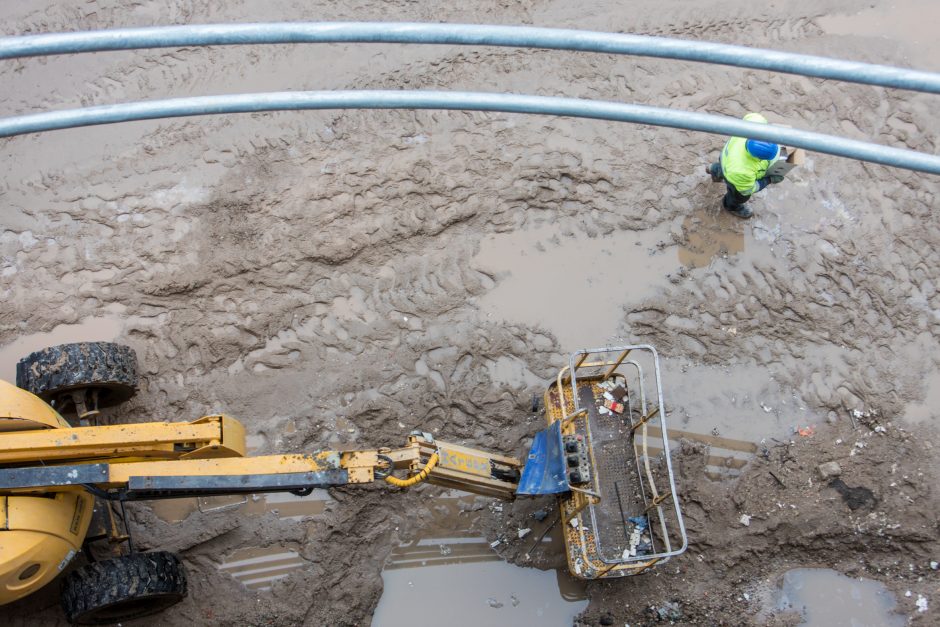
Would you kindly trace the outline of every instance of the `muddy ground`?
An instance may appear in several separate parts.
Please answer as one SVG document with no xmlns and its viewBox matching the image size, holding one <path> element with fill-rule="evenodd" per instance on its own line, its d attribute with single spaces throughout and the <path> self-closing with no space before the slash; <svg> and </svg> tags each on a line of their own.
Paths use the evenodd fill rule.
<svg viewBox="0 0 940 627">
<path fill-rule="evenodd" d="M 654 344 L 663 355 L 667 405 L 674 427 L 755 442 L 758 455 L 735 477 L 718 482 L 705 477 L 705 451 L 690 439 L 677 454 L 681 492 L 690 531 L 690 552 L 644 579 L 590 584 L 582 624 L 646 624 L 665 618 L 692 624 L 795 624 L 797 615 L 775 613 L 771 591 L 787 569 L 817 565 L 884 582 L 897 595 L 897 612 L 918 624 L 937 624 L 940 579 L 928 562 L 940 558 L 935 427 L 940 405 L 940 232 L 937 178 L 819 155 L 752 203 L 756 216 L 745 223 L 719 211 L 720 190 L 702 172 L 723 139 L 666 129 L 518 115 L 400 111 L 277 113 L 133 123 L 2 140 L 5 168 L 0 180 L 0 347 L 34 350 L 33 340 L 117 339 L 137 349 L 144 377 L 141 392 L 114 420 L 188 419 L 223 410 L 244 420 L 257 453 L 394 445 L 415 428 L 481 447 L 519 455 L 539 423 L 529 401 L 576 347 L 635 341 Z M 566 95 L 644 103 L 739 116 L 756 109 L 777 122 L 936 153 L 940 100 L 933 96 L 676 62 L 508 49 L 360 45 L 139 51 L 3 62 L 3 115 L 159 97 L 286 89 L 433 88 Z M 642 33 L 728 42 L 938 70 L 932 24 L 939 15 L 930 1 L 794 0 L 756 5 L 742 0 L 610 2 L 264 2 L 161 1 L 157 2 L 6 2 L 0 8 L 3 32 L 12 34 L 158 24 L 271 20 L 408 20 L 524 24 Z M 180 551 L 190 572 L 190 597 L 158 619 L 165 624 L 367 625 L 382 592 L 381 571 L 393 548 L 416 537 L 432 516 L 435 488 L 394 495 L 380 488 L 337 488 L 315 517 L 239 513 L 238 507 L 201 507 L 179 518 L 141 503 L 131 508 L 138 543 Z M 300 566 L 266 590 L 248 590 L 219 565 L 257 547 L 280 547 Z M 3 610 L 13 625 L 62 623 L 52 588 Z M 816 472 L 819 462 L 838 461 L 845 485 L 872 491 L 854 511 Z M 526 518 L 536 504 L 521 503 L 493 514 L 484 527 L 489 539 Z M 677 601 L 681 616 L 649 611 Z M 533 558 L 543 566 L 557 565 L 557 554 Z M 504 558 L 520 562 L 525 556 L 508 545 Z M 816 424 L 809 438 L 793 432 Z"/>
</svg>

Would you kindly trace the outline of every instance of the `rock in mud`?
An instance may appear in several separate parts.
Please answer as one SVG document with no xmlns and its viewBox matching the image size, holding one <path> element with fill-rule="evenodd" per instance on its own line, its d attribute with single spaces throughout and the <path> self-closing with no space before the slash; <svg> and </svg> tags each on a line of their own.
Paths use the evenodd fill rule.
<svg viewBox="0 0 940 627">
<path fill-rule="evenodd" d="M 841 475 L 842 470 L 838 463 L 831 461 L 818 465 L 817 470 L 824 480 Z"/>
</svg>

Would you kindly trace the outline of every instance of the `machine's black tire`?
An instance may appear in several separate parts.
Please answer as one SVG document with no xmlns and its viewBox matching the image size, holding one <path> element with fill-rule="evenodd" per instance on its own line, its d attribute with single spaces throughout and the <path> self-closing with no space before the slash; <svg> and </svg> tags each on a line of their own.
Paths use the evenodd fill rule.
<svg viewBox="0 0 940 627">
<path fill-rule="evenodd" d="M 33 353 L 17 362 L 16 381 L 17 386 L 33 393 L 50 403 L 64 392 L 81 388 L 98 388 L 98 408 L 114 406 L 130 399 L 137 392 L 138 374 L 136 353 L 129 346 L 108 342 L 85 342 L 53 346 Z"/>
<path fill-rule="evenodd" d="M 74 624 L 109 624 L 158 613 L 182 600 L 187 595 L 187 580 L 184 568 L 177 556 L 169 552 L 159 552 L 138 553 L 88 564 L 73 571 L 66 576 L 62 584 L 61 601 L 67 620 Z"/>
</svg>

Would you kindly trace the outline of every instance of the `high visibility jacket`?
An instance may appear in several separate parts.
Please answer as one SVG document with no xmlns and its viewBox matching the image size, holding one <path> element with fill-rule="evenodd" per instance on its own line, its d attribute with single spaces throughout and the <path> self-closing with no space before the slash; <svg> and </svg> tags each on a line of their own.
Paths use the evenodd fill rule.
<svg viewBox="0 0 940 627">
<path fill-rule="evenodd" d="M 742 137 L 731 137 L 724 146 L 721 156 L 721 165 L 724 177 L 740 194 L 748 196 L 761 190 L 766 185 L 766 181 L 762 181 L 766 174 L 767 170 L 776 159 L 770 161 L 757 158 L 748 153 L 745 146 L 747 139 Z M 761 115 L 757 113 L 749 113 L 742 118 L 747 121 L 767 124 L 767 120 Z"/>
</svg>

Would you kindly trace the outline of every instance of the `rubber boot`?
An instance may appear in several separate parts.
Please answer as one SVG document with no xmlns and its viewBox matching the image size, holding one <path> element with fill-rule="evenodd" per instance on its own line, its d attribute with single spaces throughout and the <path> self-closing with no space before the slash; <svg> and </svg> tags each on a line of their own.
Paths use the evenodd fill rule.
<svg viewBox="0 0 940 627">
<path fill-rule="evenodd" d="M 723 207 L 732 214 L 740 218 L 745 219 L 752 217 L 753 213 L 746 205 L 741 205 L 734 208 L 730 208 L 723 203 Z"/>
</svg>

